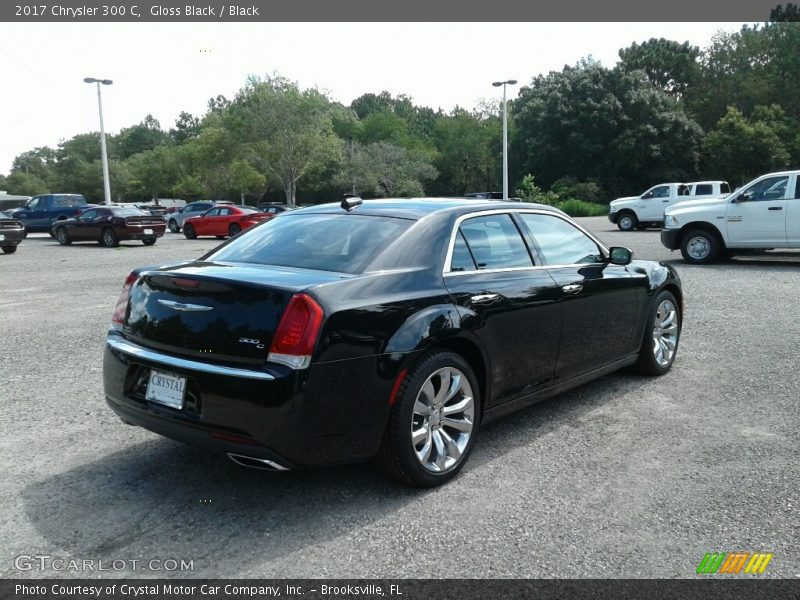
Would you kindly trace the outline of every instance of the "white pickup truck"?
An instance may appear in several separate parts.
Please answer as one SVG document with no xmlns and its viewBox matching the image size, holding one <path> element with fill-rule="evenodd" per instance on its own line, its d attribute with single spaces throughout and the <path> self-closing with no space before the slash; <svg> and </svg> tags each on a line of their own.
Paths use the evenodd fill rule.
<svg viewBox="0 0 800 600">
<path fill-rule="evenodd" d="M 621 231 L 631 231 L 635 229 L 643 229 L 649 226 L 662 226 L 665 210 L 679 202 L 700 198 L 712 198 L 727 195 L 730 191 L 728 183 L 724 181 L 703 181 L 687 183 L 665 183 L 654 186 L 639 196 L 619 198 L 610 203 L 610 211 L 608 217 L 611 222 L 616 224 Z"/>
<path fill-rule="evenodd" d="M 683 202 L 666 210 L 664 229 L 661 233 L 662 244 L 671 250 L 680 249 L 685 262 L 696 264 L 707 264 L 721 257 L 777 248 L 800 248 L 800 170 L 765 174 L 726 197 Z"/>
</svg>

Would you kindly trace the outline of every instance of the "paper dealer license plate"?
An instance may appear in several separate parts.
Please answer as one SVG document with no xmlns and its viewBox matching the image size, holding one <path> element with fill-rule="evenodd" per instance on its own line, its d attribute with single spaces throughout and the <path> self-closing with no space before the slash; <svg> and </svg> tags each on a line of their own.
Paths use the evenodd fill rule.
<svg viewBox="0 0 800 600">
<path fill-rule="evenodd" d="M 185 377 L 164 372 L 153 369 L 151 371 L 146 393 L 146 400 L 158 403 L 177 409 L 183 409 L 186 384 L 186 379 Z"/>
</svg>

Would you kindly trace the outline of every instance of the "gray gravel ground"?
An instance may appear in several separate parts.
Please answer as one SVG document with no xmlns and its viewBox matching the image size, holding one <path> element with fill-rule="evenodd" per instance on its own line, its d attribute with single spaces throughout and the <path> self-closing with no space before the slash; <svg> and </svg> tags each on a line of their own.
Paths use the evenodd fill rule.
<svg viewBox="0 0 800 600">
<path fill-rule="evenodd" d="M 218 242 L 168 234 L 152 248 L 131 241 L 112 251 L 90 243 L 61 248 L 46 235 L 30 235 L 15 255 L 0 255 L 0 444 L 3 454 L 0 498 L 0 577 L 77 576 L 76 571 L 17 571 L 13 557 L 34 554 L 96 560 L 193 559 L 194 570 L 181 572 L 131 570 L 82 573 L 91 576 L 121 575 L 211 577 L 690 577 L 706 551 L 770 551 L 776 554 L 764 576 L 800 577 L 799 419 L 800 253 L 773 254 L 704 267 L 688 267 L 660 245 L 657 231 L 620 233 L 604 217 L 581 220 L 608 243 L 633 247 L 638 258 L 673 261 L 684 280 L 687 310 L 678 358 L 671 373 L 657 380 L 618 373 L 485 427 L 462 475 L 441 489 L 421 491 L 396 485 L 370 464 L 276 475 L 237 467 L 224 458 L 122 424 L 104 404 L 101 379 L 103 337 L 124 278 L 133 267 L 200 255 Z"/>
</svg>

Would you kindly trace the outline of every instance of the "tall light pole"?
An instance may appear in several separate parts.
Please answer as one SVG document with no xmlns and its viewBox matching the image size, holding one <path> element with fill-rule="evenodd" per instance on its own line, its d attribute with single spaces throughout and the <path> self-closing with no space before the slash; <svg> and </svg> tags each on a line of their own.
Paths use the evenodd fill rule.
<svg viewBox="0 0 800 600">
<path fill-rule="evenodd" d="M 508 160 L 507 105 L 506 85 L 517 85 L 517 80 L 510 80 L 495 82 L 491 85 L 495 87 L 503 86 L 503 200 L 507 201 L 509 197 L 508 190 Z"/>
<path fill-rule="evenodd" d="M 101 146 L 102 162 L 104 182 L 104 196 L 106 206 L 111 204 L 110 184 L 106 143 L 104 128 L 101 91 L 101 84 L 106 85 L 111 85 L 114 81 L 106 79 L 84 78 L 84 82 L 89 84 L 93 83 L 97 83 L 97 90 L 99 111 L 101 139 Z"/>
</svg>

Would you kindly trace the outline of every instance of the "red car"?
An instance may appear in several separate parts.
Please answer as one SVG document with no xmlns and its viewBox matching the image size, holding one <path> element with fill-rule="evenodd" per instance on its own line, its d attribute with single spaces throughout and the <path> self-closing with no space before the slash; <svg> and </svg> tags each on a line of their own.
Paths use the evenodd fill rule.
<svg viewBox="0 0 800 600">
<path fill-rule="evenodd" d="M 215 206 L 201 215 L 187 219 L 183 226 L 183 233 L 187 239 L 194 239 L 199 236 L 215 236 L 220 239 L 229 236 L 234 236 L 244 229 L 270 218 L 271 216 L 251 208 L 229 205 L 231 206 Z"/>
</svg>

